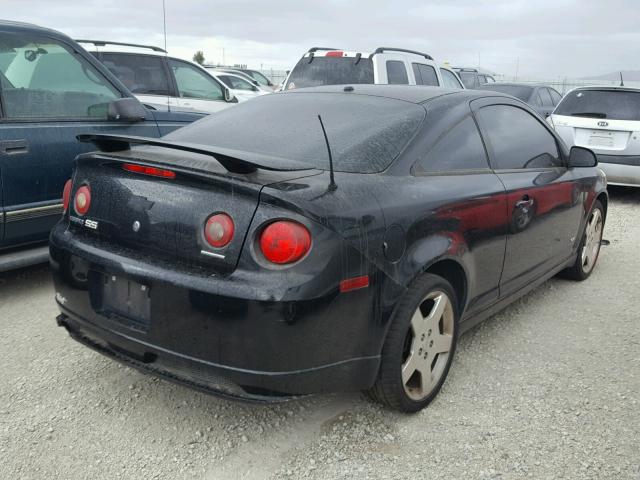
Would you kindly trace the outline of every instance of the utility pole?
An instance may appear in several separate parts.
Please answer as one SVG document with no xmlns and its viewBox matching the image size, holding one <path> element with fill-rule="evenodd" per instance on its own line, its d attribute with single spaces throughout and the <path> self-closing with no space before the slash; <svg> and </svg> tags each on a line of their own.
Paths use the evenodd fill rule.
<svg viewBox="0 0 640 480">
<path fill-rule="evenodd" d="M 517 58 L 516 69 L 515 76 L 515 80 L 516 82 L 518 78 L 519 66 L 519 55 Z"/>
</svg>

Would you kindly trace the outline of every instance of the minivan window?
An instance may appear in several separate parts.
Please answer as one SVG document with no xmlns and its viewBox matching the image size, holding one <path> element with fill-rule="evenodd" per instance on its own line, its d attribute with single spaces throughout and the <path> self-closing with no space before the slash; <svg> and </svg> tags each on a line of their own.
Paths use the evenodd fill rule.
<svg viewBox="0 0 640 480">
<path fill-rule="evenodd" d="M 275 95 L 264 95 L 217 113 L 169 134 L 166 138 L 177 141 L 192 142 L 236 150 L 240 159 L 243 152 L 256 153 L 269 157 L 305 163 L 311 168 L 327 170 L 329 164 L 326 144 L 318 118 L 321 115 L 332 151 L 334 170 L 342 172 L 375 173 L 384 170 L 399 154 L 421 125 L 426 113 L 422 106 L 389 98 L 299 91 Z M 285 131 L 287 137 L 297 141 L 283 141 Z"/>
<path fill-rule="evenodd" d="M 474 119 L 469 115 L 443 135 L 427 153 L 414 165 L 414 173 L 418 174 L 430 172 L 445 172 L 457 170 L 470 170 L 487 169 L 488 165 L 483 144 Z"/>
<path fill-rule="evenodd" d="M 576 116 L 594 118 L 601 118 L 636 121 L 640 121 L 640 93 L 631 91 L 608 89 L 597 90 L 593 89 L 580 89 L 567 94 L 558 105 L 554 113 L 555 115 Z"/>
<path fill-rule="evenodd" d="M 101 60 L 106 67 L 134 94 L 158 95 L 167 96 L 171 94 L 168 73 L 163 64 L 164 59 L 162 57 L 121 53 L 101 53 Z"/>
<path fill-rule="evenodd" d="M 495 169 L 513 169 L 558 167 L 562 165 L 555 139 L 538 120 L 525 110 L 514 106 L 506 105 L 491 105 L 482 108 L 477 112 L 483 134 L 491 152 L 491 166 Z"/>
<path fill-rule="evenodd" d="M 412 66 L 417 85 L 435 86 L 439 85 L 436 72 L 432 66 L 423 64 L 416 63 L 412 63 Z"/>
<path fill-rule="evenodd" d="M 308 87 L 328 85 L 355 84 L 374 84 L 374 75 L 373 62 L 370 58 L 362 57 L 356 62 L 356 59 L 352 57 L 332 57 L 316 56 L 312 58 L 308 57 L 303 57 L 294 68 L 290 75 L 285 89 L 303 88 Z"/>
<path fill-rule="evenodd" d="M 405 65 L 403 61 L 388 60 L 386 63 L 388 84 L 408 84 L 408 77 Z"/>
<path fill-rule="evenodd" d="M 169 59 L 169 64 L 174 74 L 180 97 L 185 98 L 212 100 L 224 100 L 224 95 L 222 87 L 215 79 L 208 74 L 202 71 L 197 67 L 186 62 Z"/>
<path fill-rule="evenodd" d="M 442 67 L 440 70 L 443 81 L 443 86 L 447 88 L 458 89 L 464 88 L 454 73 Z"/>
<path fill-rule="evenodd" d="M 106 118 L 108 103 L 122 96 L 85 58 L 62 43 L 48 38 L 19 34 L 2 34 L 0 43 L 3 47 L 0 51 L 0 73 L 2 78 L 2 102 L 6 118 Z"/>
</svg>

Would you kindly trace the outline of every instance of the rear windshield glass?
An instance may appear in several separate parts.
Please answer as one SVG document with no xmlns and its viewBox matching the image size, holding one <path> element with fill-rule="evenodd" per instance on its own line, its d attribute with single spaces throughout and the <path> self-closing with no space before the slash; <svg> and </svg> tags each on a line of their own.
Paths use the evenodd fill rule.
<svg viewBox="0 0 640 480">
<path fill-rule="evenodd" d="M 318 116 L 322 116 L 332 151 L 335 170 L 343 172 L 373 173 L 381 171 L 388 167 L 414 135 L 424 118 L 426 112 L 422 106 L 392 99 L 360 95 L 293 92 L 263 96 L 219 112 L 178 130 L 165 137 L 169 140 L 194 143 L 243 151 L 305 163 L 311 168 L 327 170 L 329 166 L 327 149 Z"/>
<path fill-rule="evenodd" d="M 371 59 L 365 57 L 360 59 L 356 65 L 356 58 L 352 57 L 326 57 L 316 56 L 309 63 L 310 57 L 305 57 L 300 60 L 291 73 L 286 89 L 300 88 L 327 85 L 354 84 L 374 84 L 373 63 Z"/>
<path fill-rule="evenodd" d="M 505 85 L 485 84 L 481 86 L 478 89 L 494 91 L 510 95 L 515 97 L 523 101 L 528 101 L 531 95 L 533 89 L 531 87 L 514 85 Z"/>
<path fill-rule="evenodd" d="M 608 90 L 577 90 L 566 95 L 558 105 L 554 113 L 559 115 L 589 117 L 592 118 L 602 118 L 637 121 L 640 120 L 640 92 Z"/>
</svg>

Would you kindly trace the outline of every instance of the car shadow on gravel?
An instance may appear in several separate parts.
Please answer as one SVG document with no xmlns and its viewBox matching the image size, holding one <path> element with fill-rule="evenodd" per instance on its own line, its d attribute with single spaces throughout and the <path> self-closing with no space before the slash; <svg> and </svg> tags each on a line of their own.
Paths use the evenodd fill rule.
<svg viewBox="0 0 640 480">
<path fill-rule="evenodd" d="M 616 186 L 610 185 L 607 190 L 608 190 L 610 200 L 624 204 L 634 204 L 640 206 L 640 187 L 630 187 Z"/>
</svg>

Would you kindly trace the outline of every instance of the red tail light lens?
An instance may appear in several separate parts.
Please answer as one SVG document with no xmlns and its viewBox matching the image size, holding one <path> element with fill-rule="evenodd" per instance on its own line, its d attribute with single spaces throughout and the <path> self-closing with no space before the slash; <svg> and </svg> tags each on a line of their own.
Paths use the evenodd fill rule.
<svg viewBox="0 0 640 480">
<path fill-rule="evenodd" d="M 85 215 L 88 211 L 90 207 L 91 201 L 91 195 L 90 190 L 88 186 L 84 185 L 79 188 L 76 193 L 74 201 L 74 206 L 75 212 L 79 215 Z"/>
<path fill-rule="evenodd" d="M 135 164 L 123 164 L 122 168 L 127 171 L 147 175 L 163 178 L 170 179 L 174 179 L 176 175 L 174 171 L 147 166 Z"/>
<path fill-rule="evenodd" d="M 72 183 L 71 179 L 68 179 L 64 186 L 62 200 L 63 198 L 63 214 L 64 212 L 65 214 L 68 209 L 70 201 L 70 197 L 71 193 Z"/>
<path fill-rule="evenodd" d="M 234 235 L 235 227 L 232 219 L 228 214 L 220 213 L 212 216 L 206 221 L 204 233 L 207 243 L 215 248 L 222 248 L 229 244 Z"/>
<path fill-rule="evenodd" d="M 263 230 L 259 240 L 261 250 L 265 258 L 269 261 L 276 264 L 286 264 L 295 262 L 302 258 L 309 251 L 311 244 L 311 236 L 307 228 L 297 222 L 289 221 L 277 221 L 269 225 Z"/>
<path fill-rule="evenodd" d="M 344 53 L 343 51 L 328 51 L 330 52 L 326 52 L 325 56 L 328 57 L 343 57 Z"/>
</svg>

